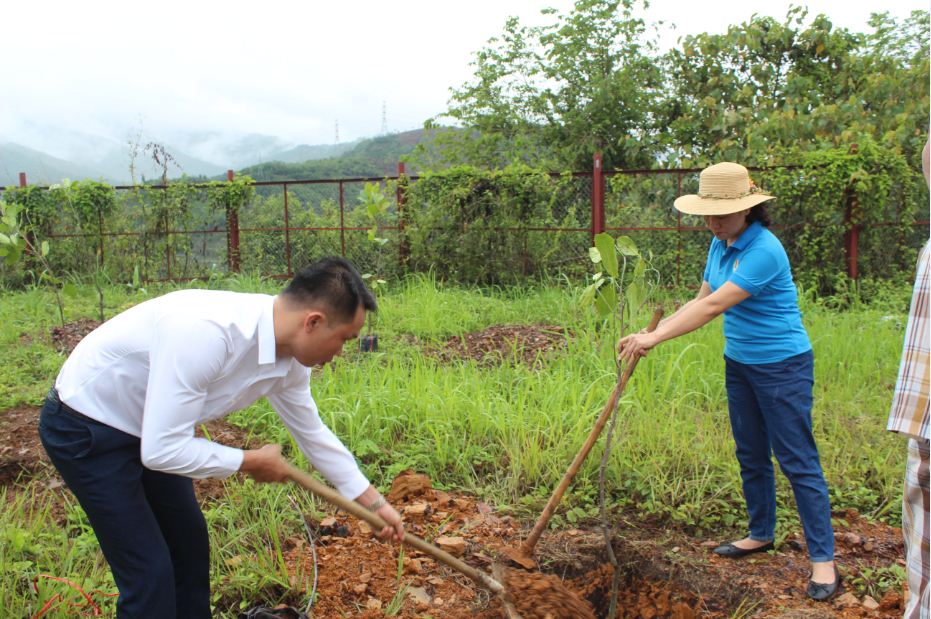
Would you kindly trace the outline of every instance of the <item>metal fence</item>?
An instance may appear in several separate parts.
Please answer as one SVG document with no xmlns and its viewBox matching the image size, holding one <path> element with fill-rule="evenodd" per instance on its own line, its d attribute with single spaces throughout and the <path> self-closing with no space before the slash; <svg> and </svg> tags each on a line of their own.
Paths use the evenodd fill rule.
<svg viewBox="0 0 931 619">
<path fill-rule="evenodd" d="M 411 255 L 412 239 L 426 231 L 417 229 L 412 210 L 423 205 L 409 205 L 406 195 L 421 177 L 406 174 L 402 163 L 396 176 L 387 177 L 255 182 L 256 199 L 240 211 L 223 213 L 209 207 L 206 185 L 191 185 L 183 200 L 183 216 L 166 217 L 164 225 L 154 227 L 139 187 L 117 187 L 122 209 L 101 234 L 85 233 L 64 213 L 52 232 L 52 262 L 67 270 L 79 271 L 93 268 L 99 256 L 111 278 L 128 282 L 136 272 L 143 281 L 182 281 L 236 273 L 254 273 L 265 277 L 286 278 L 312 259 L 324 255 L 343 255 L 356 263 L 360 270 L 391 275 L 432 268 L 430 255 Z M 499 259 L 498 269 L 509 270 L 513 279 L 545 273 L 587 272 L 590 266 L 587 256 L 592 237 L 599 232 L 624 233 L 652 255 L 653 263 L 669 284 L 693 286 L 699 283 L 710 236 L 699 218 L 682 215 L 671 206 L 676 197 L 697 191 L 699 169 L 648 169 L 603 171 L 597 154 L 591 171 L 548 175 L 552 183 L 547 225 L 485 230 L 489 261 Z M 825 251 L 825 266 L 855 279 L 862 274 L 877 275 L 892 262 L 906 264 L 911 256 L 888 256 L 889 238 L 895 237 L 897 246 L 919 247 L 928 236 L 926 216 L 904 227 L 894 220 L 865 228 L 849 223 L 853 203 L 836 213 L 844 229 Z M 393 196 L 393 206 L 378 233 L 390 240 L 383 248 L 375 248 L 366 235 L 370 226 L 358 197 L 365 183 L 377 183 Z M 807 222 L 781 216 L 778 206 L 773 213 L 777 225 L 772 226 L 793 259 L 794 238 L 805 233 Z M 146 186 L 146 192 L 168 191 L 170 186 Z M 754 174 L 765 182 L 767 170 L 758 168 Z M 861 247 L 869 247 L 870 258 L 864 262 Z M 512 250 L 499 254 L 508 241 Z"/>
</svg>

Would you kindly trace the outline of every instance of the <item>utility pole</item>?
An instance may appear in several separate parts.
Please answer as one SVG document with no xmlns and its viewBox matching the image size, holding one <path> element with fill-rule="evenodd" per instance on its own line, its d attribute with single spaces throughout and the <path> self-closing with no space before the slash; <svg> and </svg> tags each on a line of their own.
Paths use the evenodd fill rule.
<svg viewBox="0 0 931 619">
<path fill-rule="evenodd" d="M 388 133 L 387 117 L 386 112 L 386 103 L 383 99 L 382 107 L 382 111 L 381 130 L 380 135 L 387 135 Z"/>
<path fill-rule="evenodd" d="M 335 121 L 335 143 L 338 144 L 340 140 L 339 139 L 339 123 L 337 118 Z"/>
</svg>

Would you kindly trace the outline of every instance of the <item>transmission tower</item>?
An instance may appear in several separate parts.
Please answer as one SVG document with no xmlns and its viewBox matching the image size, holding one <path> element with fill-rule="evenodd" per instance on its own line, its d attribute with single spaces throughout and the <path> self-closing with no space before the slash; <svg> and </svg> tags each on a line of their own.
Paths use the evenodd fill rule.
<svg viewBox="0 0 931 619">
<path fill-rule="evenodd" d="M 339 139 L 339 123 L 337 118 L 335 121 L 335 143 L 338 144 L 340 140 Z"/>
<path fill-rule="evenodd" d="M 386 103 L 383 99 L 382 110 L 381 130 L 380 135 L 387 135 L 388 131 L 387 119 L 386 110 Z"/>
</svg>

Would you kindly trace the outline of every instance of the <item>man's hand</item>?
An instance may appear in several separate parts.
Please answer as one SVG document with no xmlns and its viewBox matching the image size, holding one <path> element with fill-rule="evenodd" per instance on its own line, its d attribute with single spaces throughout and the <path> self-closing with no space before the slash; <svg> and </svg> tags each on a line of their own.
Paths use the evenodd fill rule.
<svg viewBox="0 0 931 619">
<path fill-rule="evenodd" d="M 383 528 L 379 535 L 382 539 L 387 540 L 403 541 L 405 532 L 403 523 L 400 515 L 391 504 L 386 503 L 374 512 L 390 525 Z"/>
<path fill-rule="evenodd" d="M 245 450 L 243 460 L 239 470 L 259 482 L 282 482 L 287 480 L 289 476 L 289 464 L 281 454 L 281 446 L 276 444 L 268 444 L 258 449 Z"/>
<path fill-rule="evenodd" d="M 378 532 L 378 536 L 386 540 L 392 539 L 398 541 L 402 541 L 404 536 L 404 526 L 400 515 L 385 499 L 374 486 L 370 485 L 367 489 L 355 499 L 356 502 L 380 516 L 388 525 Z"/>
</svg>

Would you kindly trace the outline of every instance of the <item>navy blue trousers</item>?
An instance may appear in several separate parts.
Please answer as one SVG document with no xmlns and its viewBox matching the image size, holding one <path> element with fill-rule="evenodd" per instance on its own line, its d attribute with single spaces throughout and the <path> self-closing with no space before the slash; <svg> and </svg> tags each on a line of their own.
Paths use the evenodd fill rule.
<svg viewBox="0 0 931 619">
<path fill-rule="evenodd" d="M 776 521 L 776 499 L 773 454 L 792 486 L 811 562 L 834 560 L 834 540 L 828 491 L 812 429 L 813 354 L 809 351 L 777 363 L 754 365 L 743 364 L 726 357 L 726 385 L 730 418 L 741 474 L 749 519 L 749 537 L 759 541 L 773 541 Z"/>
<path fill-rule="evenodd" d="M 50 459 L 86 513 L 114 577 L 119 592 L 117 618 L 206 619 L 210 618 L 209 544 L 206 522 L 196 500 L 191 479 L 146 469 L 140 461 L 140 439 L 86 417 L 64 405 L 52 389 L 40 414 L 39 436 Z"/>
</svg>

